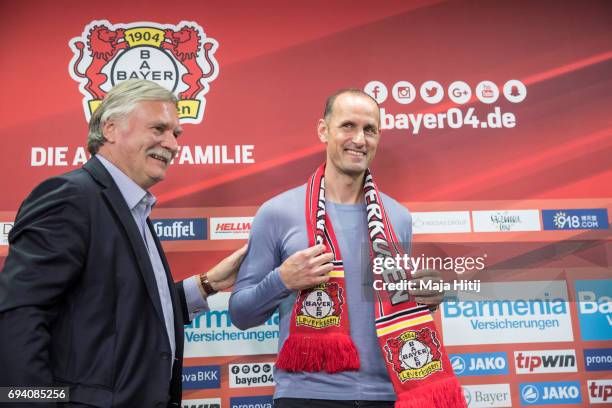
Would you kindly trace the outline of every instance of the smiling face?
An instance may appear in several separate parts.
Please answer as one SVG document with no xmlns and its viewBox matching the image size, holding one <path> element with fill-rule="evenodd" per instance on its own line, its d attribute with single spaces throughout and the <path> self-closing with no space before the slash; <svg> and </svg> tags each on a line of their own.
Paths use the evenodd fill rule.
<svg viewBox="0 0 612 408">
<path fill-rule="evenodd" d="M 103 133 L 106 141 L 99 151 L 102 155 L 114 164 L 141 187 L 146 190 L 164 178 L 169 163 L 176 154 L 178 147 L 176 139 L 182 132 L 175 105 L 171 102 L 159 101 L 139 101 L 129 115 L 122 119 L 109 119 L 103 126 Z"/>
<path fill-rule="evenodd" d="M 357 93 L 348 92 L 336 96 L 331 114 L 327 118 L 319 120 L 318 131 L 320 140 L 327 145 L 327 167 L 332 171 L 340 175 L 346 175 L 353 178 L 362 176 L 375 156 L 380 137 L 379 121 L 380 115 L 378 107 L 372 99 L 365 95 Z"/>
</svg>

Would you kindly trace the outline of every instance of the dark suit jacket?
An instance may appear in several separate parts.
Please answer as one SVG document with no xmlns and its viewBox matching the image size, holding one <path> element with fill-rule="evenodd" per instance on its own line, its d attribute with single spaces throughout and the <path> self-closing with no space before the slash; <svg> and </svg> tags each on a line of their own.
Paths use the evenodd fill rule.
<svg viewBox="0 0 612 408">
<path fill-rule="evenodd" d="M 10 249 L 0 280 L 0 385 L 64 385 L 70 387 L 70 400 L 75 403 L 99 407 L 156 407 L 179 406 L 181 398 L 181 381 L 183 346 L 183 324 L 188 323 L 182 284 L 174 285 L 164 253 L 155 234 L 155 242 L 165 267 L 173 304 L 176 339 L 176 358 L 171 375 L 171 352 L 154 274 L 147 251 L 136 224 L 124 199 L 112 178 L 95 156 L 80 169 L 42 182 L 23 202 L 9 236 Z"/>
</svg>

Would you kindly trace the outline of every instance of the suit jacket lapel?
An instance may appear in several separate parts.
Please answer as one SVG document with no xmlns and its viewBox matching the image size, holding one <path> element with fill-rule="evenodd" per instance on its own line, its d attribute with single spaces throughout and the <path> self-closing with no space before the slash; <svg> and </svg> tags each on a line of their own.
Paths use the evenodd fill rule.
<svg viewBox="0 0 612 408">
<path fill-rule="evenodd" d="M 137 226 L 124 198 L 108 172 L 95 156 L 94 156 L 82 167 L 91 174 L 93 178 L 105 187 L 102 192 L 106 199 L 109 205 L 118 217 L 125 231 L 133 251 L 148 293 L 160 321 L 165 324 L 160 300 L 154 273 L 148 252 L 146 248 Z"/>
</svg>

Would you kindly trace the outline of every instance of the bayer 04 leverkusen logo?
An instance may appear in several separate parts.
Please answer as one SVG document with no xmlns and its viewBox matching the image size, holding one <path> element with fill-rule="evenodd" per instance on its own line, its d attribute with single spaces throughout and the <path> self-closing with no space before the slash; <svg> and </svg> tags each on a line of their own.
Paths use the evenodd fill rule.
<svg viewBox="0 0 612 408">
<path fill-rule="evenodd" d="M 418 331 L 410 330 L 406 331 L 397 337 L 387 339 L 384 349 L 386 353 L 387 361 L 393 366 L 393 370 L 402 382 L 409 380 L 419 380 L 427 377 L 437 371 L 442 370 L 442 363 L 441 358 L 440 345 L 433 331 L 428 328 L 424 328 Z"/>
<path fill-rule="evenodd" d="M 136 22 L 125 24 L 112 24 L 106 20 L 96 20 L 86 25 L 81 36 L 70 40 L 69 45 L 74 54 L 69 65 L 69 72 L 72 78 L 79 83 L 79 89 L 84 96 L 83 105 L 87 122 L 106 93 L 115 85 L 123 81 L 136 78 L 152 80 L 175 93 L 179 99 L 178 108 L 179 118 L 182 123 L 200 123 L 203 117 L 206 101 L 204 96 L 209 90 L 209 85 L 218 75 L 219 67 L 214 55 L 218 47 L 217 41 L 207 36 L 201 26 L 194 22 L 181 21 L 178 25 L 161 24 L 150 22 Z"/>
<path fill-rule="evenodd" d="M 296 324 L 310 327 L 316 329 L 322 329 L 331 326 L 340 326 L 341 315 L 343 300 L 342 288 L 335 282 L 330 282 L 321 284 L 309 289 L 300 291 L 296 305 Z"/>
</svg>

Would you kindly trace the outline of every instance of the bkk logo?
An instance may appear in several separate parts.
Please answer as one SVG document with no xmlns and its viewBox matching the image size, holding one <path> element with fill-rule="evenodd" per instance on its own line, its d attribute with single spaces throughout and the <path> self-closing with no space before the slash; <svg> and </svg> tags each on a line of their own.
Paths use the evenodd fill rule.
<svg viewBox="0 0 612 408">
<path fill-rule="evenodd" d="M 508 374 L 508 366 L 506 352 L 493 352 L 491 353 L 454 354 L 449 355 L 450 361 L 454 371 L 457 376 L 470 376 L 491 375 Z"/>
<path fill-rule="evenodd" d="M 136 78 L 152 80 L 175 93 L 179 100 L 178 109 L 179 117 L 183 123 L 200 123 L 203 117 L 206 101 L 204 96 L 209 90 L 209 84 L 218 76 L 219 68 L 214 55 L 218 47 L 217 41 L 207 36 L 201 26 L 193 22 L 182 21 L 177 25 L 161 24 L 150 22 L 136 22 L 125 24 L 112 24 L 106 20 L 94 20 L 86 26 L 81 36 L 70 40 L 69 45 L 74 54 L 69 66 L 69 72 L 72 78 L 79 83 L 79 89 L 84 96 L 83 105 L 87 122 L 98 106 L 106 93 L 115 85 L 123 81 Z"/>
<path fill-rule="evenodd" d="M 612 340 L 612 280 L 575 280 L 576 298 L 578 304 L 578 308 L 581 336 L 583 340 Z"/>
<path fill-rule="evenodd" d="M 416 379 L 422 379 L 437 371 L 442 370 L 442 365 L 440 349 L 440 345 L 434 333 L 428 328 L 424 328 L 418 331 L 405 331 L 398 337 L 388 339 L 384 348 L 387 360 L 391 364 L 399 379 L 403 382 Z"/>
<path fill-rule="evenodd" d="M 340 326 L 341 315 L 343 300 L 342 288 L 335 282 L 321 284 L 309 289 L 300 291 L 296 305 L 296 325 L 302 325 L 317 329 L 325 328 L 331 326 Z"/>
<path fill-rule="evenodd" d="M 211 366 L 198 366 L 184 367 L 182 375 L 182 385 L 183 389 L 201 389 L 220 388 L 221 375 L 220 366 L 216 365 Z"/>
<path fill-rule="evenodd" d="M 579 382 L 549 382 L 521 383 L 519 386 L 519 392 L 522 405 L 528 405 L 526 406 L 537 405 L 578 404 L 582 402 Z"/>
</svg>

